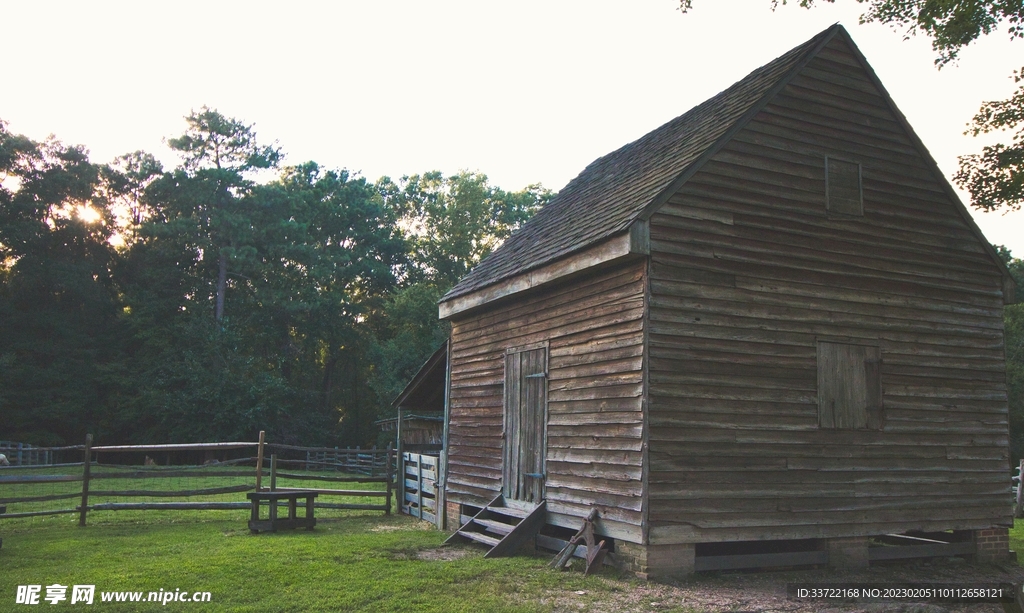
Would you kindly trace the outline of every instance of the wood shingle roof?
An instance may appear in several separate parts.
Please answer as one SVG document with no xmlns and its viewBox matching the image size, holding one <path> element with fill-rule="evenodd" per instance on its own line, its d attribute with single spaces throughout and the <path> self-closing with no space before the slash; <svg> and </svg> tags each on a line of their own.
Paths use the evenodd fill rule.
<svg viewBox="0 0 1024 613">
<path fill-rule="evenodd" d="M 594 161 L 558 193 L 552 201 L 465 276 L 442 298 L 442 302 L 467 294 L 549 263 L 626 231 L 649 207 L 657 206 L 704 156 L 722 142 L 769 98 L 842 27 L 836 25 L 758 69 L 727 89 L 635 141 Z"/>
</svg>

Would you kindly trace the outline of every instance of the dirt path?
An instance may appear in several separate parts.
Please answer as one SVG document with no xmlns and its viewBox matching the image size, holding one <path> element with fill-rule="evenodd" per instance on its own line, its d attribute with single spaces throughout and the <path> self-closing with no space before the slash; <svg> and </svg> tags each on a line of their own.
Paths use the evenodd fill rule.
<svg viewBox="0 0 1024 613">
<path fill-rule="evenodd" d="M 957 558 L 875 567 L 861 571 L 846 571 L 820 570 L 703 575 L 677 584 L 639 583 L 608 578 L 611 597 L 606 594 L 597 599 L 586 593 L 552 594 L 549 602 L 557 611 L 586 611 L 596 613 L 680 611 L 685 612 L 753 612 L 820 613 L 843 612 L 890 613 L 1003 613 L 1002 604 L 950 604 L 892 600 L 880 601 L 804 601 L 788 599 L 786 591 L 787 584 L 802 583 L 832 584 L 849 583 L 872 584 L 935 583 L 961 587 L 985 584 L 1011 583 L 1019 586 L 1024 580 L 1024 568 L 1015 565 L 969 564 Z"/>
</svg>

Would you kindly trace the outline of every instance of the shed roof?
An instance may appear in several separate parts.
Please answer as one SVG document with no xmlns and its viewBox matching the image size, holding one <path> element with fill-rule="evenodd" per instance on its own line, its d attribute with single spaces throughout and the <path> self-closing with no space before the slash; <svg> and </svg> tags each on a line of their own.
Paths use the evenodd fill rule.
<svg viewBox="0 0 1024 613">
<path fill-rule="evenodd" d="M 769 97 L 822 46 L 836 33 L 846 31 L 837 24 L 751 73 L 727 89 L 635 141 L 594 161 L 559 192 L 555 198 L 464 277 L 442 298 L 444 302 L 538 267 L 623 232 L 652 204 L 659 204 L 660 197 L 693 165 L 718 142 L 728 138 L 731 128 L 743 123 L 742 118 L 761 107 L 759 103 Z"/>
<path fill-rule="evenodd" d="M 392 402 L 391 406 L 395 408 L 411 408 L 417 410 L 443 410 L 444 404 L 444 394 L 448 356 L 448 340 L 445 340 L 425 362 L 403 390 Z"/>
</svg>

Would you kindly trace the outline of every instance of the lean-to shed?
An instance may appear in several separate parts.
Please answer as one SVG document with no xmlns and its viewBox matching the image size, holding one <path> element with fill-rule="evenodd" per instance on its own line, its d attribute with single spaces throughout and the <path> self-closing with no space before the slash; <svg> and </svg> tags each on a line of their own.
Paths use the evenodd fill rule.
<svg viewBox="0 0 1024 613">
<path fill-rule="evenodd" d="M 594 506 L 599 508 L 598 533 L 614 539 L 617 556 L 638 573 L 681 574 L 702 568 L 700 557 L 724 542 L 788 542 L 826 553 L 804 558 L 846 565 L 868 563 L 868 536 L 954 530 L 955 551 L 990 557 L 1007 554 L 1006 528 L 1011 522 L 1002 310 L 1014 289 L 1007 271 L 849 36 L 838 24 L 757 70 L 726 90 L 659 128 L 592 163 L 538 214 L 458 283 L 440 302 L 440 316 L 451 322 L 448 402 L 447 491 L 449 522 L 503 495 L 508 504 L 546 504 L 546 523 L 576 529 Z"/>
<path fill-rule="evenodd" d="M 374 422 L 385 432 L 395 432 L 397 437 L 396 449 L 421 453 L 441 452 L 443 445 L 444 403 L 447 372 L 448 342 L 444 341 L 425 362 L 399 395 L 392 401 L 392 407 L 397 411 L 397 417 Z"/>
</svg>

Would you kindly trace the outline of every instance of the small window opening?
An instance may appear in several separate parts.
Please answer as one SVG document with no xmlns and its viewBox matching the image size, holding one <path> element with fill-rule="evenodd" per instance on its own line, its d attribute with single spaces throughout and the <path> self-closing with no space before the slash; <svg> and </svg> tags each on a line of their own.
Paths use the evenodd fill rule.
<svg viewBox="0 0 1024 613">
<path fill-rule="evenodd" d="M 831 214 L 855 216 L 863 216 L 863 196 L 861 170 L 860 164 L 826 157 L 825 163 L 826 169 L 826 210 Z"/>
</svg>

